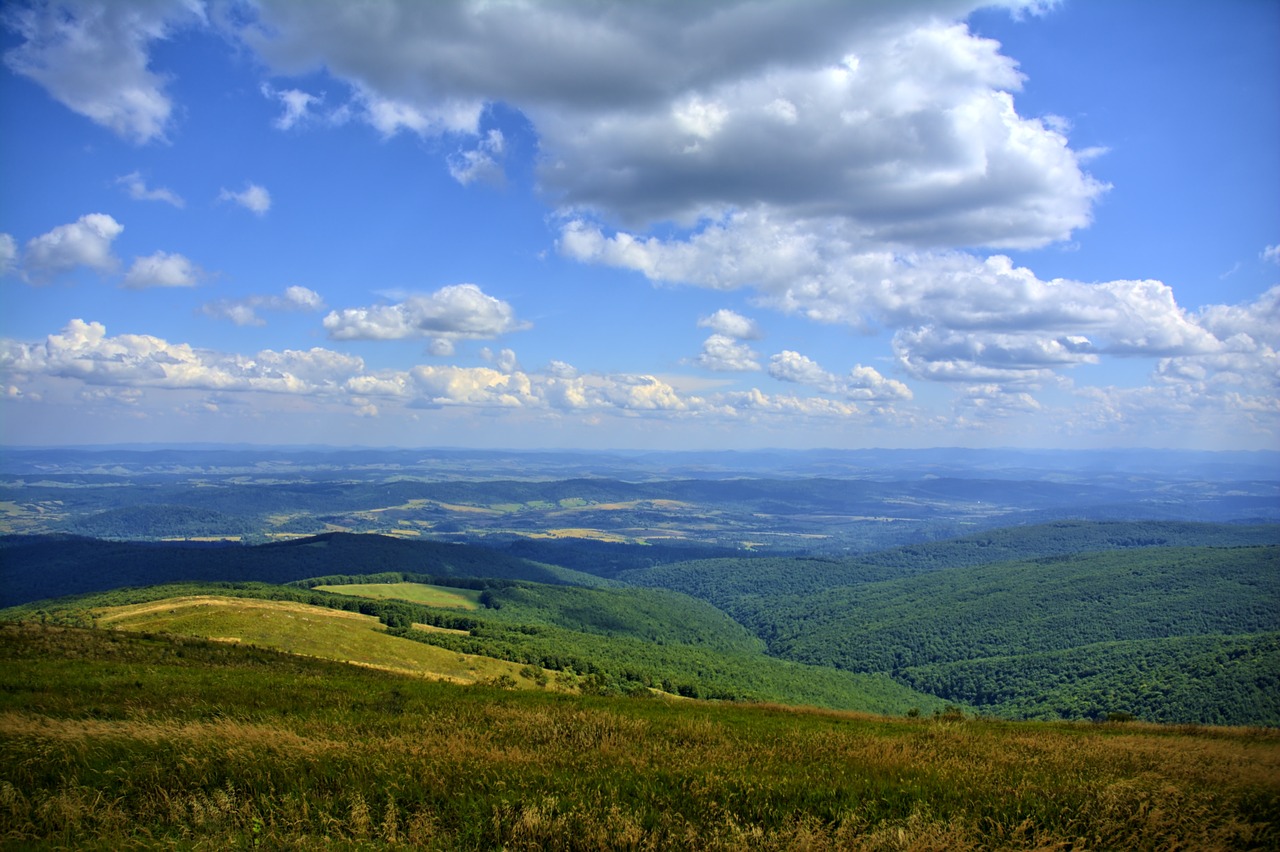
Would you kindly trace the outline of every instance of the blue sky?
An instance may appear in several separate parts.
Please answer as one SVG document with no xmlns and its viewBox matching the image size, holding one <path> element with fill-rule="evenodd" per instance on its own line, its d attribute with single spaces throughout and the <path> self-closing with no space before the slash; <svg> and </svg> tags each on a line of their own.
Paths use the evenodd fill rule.
<svg viewBox="0 0 1280 852">
<path fill-rule="evenodd" d="M 80 0 L 5 4 L 0 15 L 0 269 L 0 443 L 12 445 L 206 441 L 420 446 L 662 448 L 998 446 L 1280 448 L 1280 5 L 1263 0 L 1221 2 L 977 2 L 519 3 Z"/>
</svg>

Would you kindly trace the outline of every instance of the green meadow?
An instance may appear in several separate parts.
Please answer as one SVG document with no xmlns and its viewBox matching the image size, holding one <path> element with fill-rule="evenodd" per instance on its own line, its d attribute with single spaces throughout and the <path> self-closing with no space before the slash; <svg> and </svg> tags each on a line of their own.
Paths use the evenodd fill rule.
<svg viewBox="0 0 1280 852">
<path fill-rule="evenodd" d="M 480 591 L 448 587 L 421 583 L 401 582 L 397 583 L 370 583 L 339 585 L 319 585 L 312 587 L 318 590 L 369 598 L 403 600 L 434 607 L 474 610 L 479 609 Z"/>
</svg>

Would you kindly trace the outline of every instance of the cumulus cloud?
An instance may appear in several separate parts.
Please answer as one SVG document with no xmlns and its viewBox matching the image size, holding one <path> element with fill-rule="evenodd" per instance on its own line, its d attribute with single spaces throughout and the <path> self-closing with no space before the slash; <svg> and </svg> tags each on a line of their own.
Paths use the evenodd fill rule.
<svg viewBox="0 0 1280 852">
<path fill-rule="evenodd" d="M 168 37 L 175 29 L 204 21 L 203 5 L 193 0 L 160 0 L 146 4 L 97 3 L 84 0 L 56 0 L 24 7 L 8 6 L 0 20 L 24 41 L 4 54 L 4 62 L 14 72 L 32 79 L 63 105 L 135 143 L 165 141 L 174 106 L 165 90 L 166 78 L 150 69 L 150 44 Z"/>
<path fill-rule="evenodd" d="M 124 286 L 133 289 L 143 289 L 157 287 L 194 287 L 198 282 L 203 272 L 183 255 L 159 251 L 149 256 L 136 258 L 124 278 Z"/>
<path fill-rule="evenodd" d="M 775 379 L 807 385 L 826 392 L 834 392 L 837 384 L 835 376 L 824 369 L 813 360 L 795 351 L 785 350 L 771 357 L 767 373 Z"/>
<path fill-rule="evenodd" d="M 224 299 L 204 304 L 200 310 L 206 316 L 217 319 L 227 319 L 240 326 L 258 326 L 266 324 L 257 312 L 264 310 L 273 311 L 319 311 L 325 307 L 324 301 L 319 294 L 308 288 L 295 285 L 289 287 L 280 295 L 252 295 L 239 299 Z"/>
<path fill-rule="evenodd" d="M 120 262 L 111 252 L 111 243 L 124 231 L 124 226 L 107 214 L 93 213 L 80 217 L 76 222 L 58 226 L 46 233 L 30 240 L 27 244 L 23 260 L 26 271 L 37 281 L 83 266 L 102 272 L 112 272 Z"/>
<path fill-rule="evenodd" d="M 710 336 L 703 342 L 701 354 L 695 359 L 699 366 L 715 371 L 760 371 L 759 355 L 746 344 L 728 335 L 718 333 Z"/>
<path fill-rule="evenodd" d="M 742 213 L 710 225 L 684 239 L 641 238 L 622 231 L 609 235 L 579 219 L 564 223 L 559 249 L 571 258 L 638 271 L 655 282 L 685 283 L 721 290 L 752 288 L 761 303 L 820 322 L 847 324 L 861 329 L 896 328 L 895 352 L 916 376 L 963 381 L 990 381 L 996 370 L 1026 378 L 1025 371 L 1096 362 L 1098 356 L 1175 356 L 1216 350 L 1222 343 L 1178 305 L 1171 289 L 1161 282 L 1123 280 L 1089 283 L 1060 279 L 1045 281 L 1001 255 L 984 258 L 961 252 L 899 254 L 852 243 L 825 222 L 779 221 L 764 215 Z M 954 366 L 961 360 L 983 367 L 983 375 L 966 376 Z"/>
<path fill-rule="evenodd" d="M 235 192 L 223 188 L 218 197 L 218 201 L 231 201 L 249 210 L 259 216 L 265 215 L 270 209 L 272 200 L 269 192 L 261 186 L 253 183 L 248 183 L 243 191 Z"/>
<path fill-rule="evenodd" d="M 475 284 L 448 285 L 431 294 L 411 296 L 399 303 L 333 311 L 326 316 L 323 323 L 331 339 L 339 340 L 389 340 L 421 337 L 449 343 L 465 339 L 487 339 L 528 328 L 529 324 L 518 320 L 511 304 L 486 294 Z M 449 354 L 442 350 L 432 354 Z"/>
<path fill-rule="evenodd" d="M 905 384 L 897 380 L 886 378 L 874 368 L 857 364 L 842 378 L 821 367 L 818 363 L 800 353 L 790 350 L 785 350 L 771 357 L 768 372 L 770 376 L 778 380 L 806 385 L 828 394 L 838 394 L 850 399 L 885 403 L 895 401 L 905 401 L 913 398 L 913 393 Z"/>
<path fill-rule="evenodd" d="M 796 418 L 852 418 L 864 415 L 852 398 L 835 399 L 768 394 L 756 389 L 701 396 L 654 375 L 624 373 L 606 374 L 583 373 L 560 361 L 539 372 L 525 372 L 510 349 L 488 353 L 493 366 L 418 365 L 405 370 L 370 370 L 359 357 L 317 347 L 307 350 L 264 350 L 248 355 L 203 349 L 153 336 L 132 334 L 109 335 L 101 323 L 72 320 L 62 331 L 36 343 L 0 339 L 0 382 L 13 399 L 38 399 L 52 380 L 77 383 L 75 392 L 140 400 L 140 392 L 197 391 L 213 394 L 203 402 L 220 409 L 243 400 L 243 394 L 268 394 L 344 406 L 354 414 L 378 412 L 381 417 L 405 409 L 464 408 L 523 411 L 545 417 L 614 415 L 630 418 L 695 419 L 733 424 L 743 418 L 796 424 Z M 872 387 L 882 379 L 872 371 L 862 376 L 861 384 Z M 887 405 L 877 405 L 868 416 L 892 411 Z M 271 406 L 270 399 L 259 397 L 254 406 Z M 148 405 L 162 405 L 162 397 L 148 397 Z M 880 402 L 893 395 L 876 394 Z"/>
<path fill-rule="evenodd" d="M 28 344 L 10 340 L 0 341 L 0 370 L 7 375 L 75 379 L 92 386 L 290 393 L 317 393 L 336 391 L 347 378 L 364 370 L 363 362 L 357 357 L 318 348 L 306 351 L 288 350 L 281 352 L 266 350 L 250 356 L 204 350 L 149 335 L 126 334 L 109 337 L 101 323 L 72 320 L 60 333 L 49 335 L 43 343 Z"/>
<path fill-rule="evenodd" d="M 698 319 L 698 326 L 712 329 L 717 334 L 738 340 L 751 340 L 758 339 L 763 336 L 756 323 L 752 320 L 734 311 L 727 309 L 721 309 L 708 316 Z"/>
<path fill-rule="evenodd" d="M 760 206 L 791 216 L 839 218 L 851 232 L 893 244 L 1031 246 L 1062 239 L 1089 222 L 1092 201 L 1105 189 L 1081 169 L 1088 153 L 1071 150 L 1062 121 L 1019 116 L 1012 101 L 1023 77 L 995 42 L 975 36 L 960 22 L 978 3 L 926 0 L 888 5 L 811 0 L 801 5 L 738 2 L 660 6 L 625 2 L 456 5 L 390 1 L 360 12 L 340 6 L 305 8 L 283 0 L 266 0 L 236 33 L 282 75 L 322 66 L 352 88 L 355 113 L 388 136 L 406 129 L 421 135 L 479 134 L 484 106 L 501 102 L 517 107 L 534 125 L 544 157 L 539 180 L 564 207 L 592 211 L 623 222 L 689 221 Z M 491 134 L 449 163 L 456 176 L 466 182 L 496 166 Z M 1029 1 L 1008 3 L 1011 9 L 1040 8 Z"/>
<path fill-rule="evenodd" d="M 136 171 L 117 178 L 116 183 L 124 187 L 132 199 L 136 200 L 164 202 L 181 209 L 185 206 L 185 202 L 181 197 L 171 190 L 163 187 L 153 188 L 148 187 L 140 173 Z"/>
<path fill-rule="evenodd" d="M 1156 380 L 1166 384 L 1179 384 L 1194 390 L 1214 393 L 1235 392 L 1280 396 L 1280 285 L 1271 288 L 1253 301 L 1237 305 L 1211 305 L 1200 308 L 1195 317 L 1197 323 L 1215 336 L 1221 343 L 1212 351 L 1187 354 L 1161 359 L 1156 370 Z"/>
<path fill-rule="evenodd" d="M 873 368 L 859 364 L 853 367 L 844 381 L 843 391 L 848 398 L 879 401 L 912 400 L 914 395 L 907 385 L 897 380 L 886 378 Z"/>
</svg>

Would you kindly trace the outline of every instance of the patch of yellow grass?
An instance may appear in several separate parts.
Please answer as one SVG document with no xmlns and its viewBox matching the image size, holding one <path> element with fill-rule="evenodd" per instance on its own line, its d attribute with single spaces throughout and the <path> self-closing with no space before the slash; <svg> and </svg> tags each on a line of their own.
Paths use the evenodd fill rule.
<svg viewBox="0 0 1280 852">
<path fill-rule="evenodd" d="M 143 604 L 104 608 L 95 612 L 98 624 L 124 630 L 168 633 L 250 644 L 285 652 L 464 684 L 509 676 L 522 686 L 532 685 L 518 675 L 522 665 L 475 655 L 462 654 L 388 634 L 375 617 L 292 602 L 255 600 L 215 596 L 188 596 Z"/>
<path fill-rule="evenodd" d="M 403 600 L 435 607 L 471 610 L 479 609 L 479 591 L 467 590 L 421 583 L 402 582 L 400 583 L 375 583 L 316 586 L 317 590 L 339 594 L 366 598 Z"/>
</svg>

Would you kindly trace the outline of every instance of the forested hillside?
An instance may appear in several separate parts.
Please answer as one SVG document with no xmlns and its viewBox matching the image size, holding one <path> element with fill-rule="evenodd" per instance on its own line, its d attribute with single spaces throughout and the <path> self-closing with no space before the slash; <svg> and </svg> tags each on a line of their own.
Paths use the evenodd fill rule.
<svg viewBox="0 0 1280 852">
<path fill-rule="evenodd" d="M 1019 718 L 1100 718 L 1111 712 L 1158 720 L 1280 724 L 1280 654 L 1274 653 L 1276 631 L 1280 631 L 1280 550 L 1276 527 L 1151 523 L 1132 524 L 1058 523 L 986 532 L 953 541 L 912 545 L 852 559 L 780 558 L 703 560 L 619 573 L 619 580 L 672 587 L 716 604 L 766 642 L 770 652 L 784 658 L 864 672 L 885 672 L 921 690 L 992 713 Z"/>
<path fill-rule="evenodd" d="M 482 548 L 427 541 L 412 541 L 373 535 L 325 534 L 304 539 L 254 546 L 225 543 L 173 542 L 111 542 L 84 538 L 0 536 L 0 607 L 57 596 L 182 581 L 214 581 L 283 583 L 328 574 L 368 574 L 389 571 L 404 571 L 448 577 L 483 577 L 521 579 L 547 583 L 601 584 L 600 578 Z"/>
<path fill-rule="evenodd" d="M 1061 650 L 911 667 L 897 673 L 901 681 L 923 691 L 974 706 L 981 712 L 1022 719 L 1093 718 L 1137 718 L 1169 724 L 1191 720 L 1206 724 L 1280 726 L 1280 632 L 1269 632 L 1247 635 L 1205 635 L 1100 643 Z"/>
<path fill-rule="evenodd" d="M 738 610 L 737 600 L 745 596 L 811 594 L 838 587 L 900 578 L 939 570 L 1101 551 L 1122 551 L 1140 548 L 1193 546 L 1212 547 L 1238 547 L 1280 544 L 1280 524 L 1245 525 L 1174 522 L 1106 522 L 1066 521 L 995 529 L 953 539 L 919 543 L 841 559 L 826 557 L 738 557 L 688 561 L 616 573 L 618 579 L 632 584 L 670 588 L 707 600 L 731 612 Z"/>
</svg>

